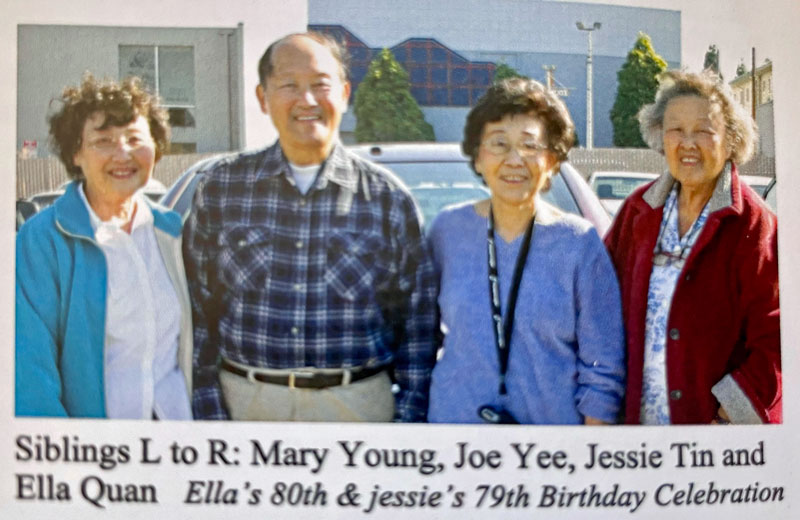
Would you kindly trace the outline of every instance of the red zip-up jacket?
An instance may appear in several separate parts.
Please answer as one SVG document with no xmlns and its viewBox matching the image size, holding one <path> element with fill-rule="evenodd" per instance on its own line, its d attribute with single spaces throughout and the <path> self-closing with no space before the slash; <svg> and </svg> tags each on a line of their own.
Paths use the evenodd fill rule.
<svg viewBox="0 0 800 520">
<path fill-rule="evenodd" d="M 739 180 L 735 165 L 729 165 L 721 174 L 709 204 L 709 216 L 689 255 L 676 285 L 667 324 L 666 359 L 667 384 L 671 421 L 675 424 L 712 422 L 721 404 L 734 423 L 781 422 L 781 380 L 777 232 L 777 219 L 755 192 Z M 664 204 L 674 182 L 667 171 L 656 180 L 636 190 L 623 205 L 605 239 L 620 282 L 628 352 L 625 423 L 639 423 L 641 402 L 647 300 L 653 253 L 660 227 Z"/>
</svg>

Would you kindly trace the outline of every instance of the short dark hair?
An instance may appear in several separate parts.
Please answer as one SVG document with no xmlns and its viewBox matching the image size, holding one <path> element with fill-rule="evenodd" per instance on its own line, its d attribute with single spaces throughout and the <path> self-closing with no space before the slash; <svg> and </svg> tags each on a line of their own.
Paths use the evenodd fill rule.
<svg viewBox="0 0 800 520">
<path fill-rule="evenodd" d="M 127 125 L 141 115 L 147 119 L 151 135 L 155 143 L 156 161 L 168 150 L 170 135 L 167 111 L 160 104 L 158 97 L 148 92 L 138 77 L 129 77 L 120 82 L 107 79 L 101 81 L 94 78 L 93 74 L 85 73 L 80 86 L 69 86 L 64 89 L 59 99 L 52 101 L 61 103 L 62 108 L 48 117 L 51 149 L 57 154 L 64 165 L 70 178 L 78 180 L 85 178 L 81 168 L 74 164 L 74 157 L 82 145 L 83 130 L 86 122 L 94 113 L 101 113 L 106 116 L 103 127 Z"/>
<path fill-rule="evenodd" d="M 318 43 L 327 48 L 339 64 L 340 68 L 340 73 L 342 81 L 347 81 L 349 72 L 348 68 L 349 64 L 349 57 L 345 45 L 331 36 L 317 31 L 309 31 L 301 33 L 295 33 L 287 35 L 273 42 L 269 45 L 259 61 L 258 66 L 259 82 L 262 86 L 266 86 L 266 79 L 272 75 L 273 71 L 272 55 L 277 47 L 290 39 L 298 37 L 306 37 Z"/>
<path fill-rule="evenodd" d="M 564 103 L 555 93 L 547 89 L 540 83 L 534 80 L 523 78 L 512 78 L 496 83 L 490 87 L 468 114 L 462 144 L 462 151 L 470 157 L 470 163 L 474 171 L 485 124 L 499 121 L 508 115 L 521 114 L 529 114 L 540 119 L 544 123 L 545 137 L 548 149 L 554 153 L 559 163 L 566 159 L 575 139 L 575 129 L 574 124 Z"/>
</svg>

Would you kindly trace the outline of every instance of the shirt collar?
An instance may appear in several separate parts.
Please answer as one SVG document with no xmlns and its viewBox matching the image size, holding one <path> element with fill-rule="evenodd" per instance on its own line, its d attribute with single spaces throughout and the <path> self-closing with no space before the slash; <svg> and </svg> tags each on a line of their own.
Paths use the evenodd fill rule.
<svg viewBox="0 0 800 520">
<path fill-rule="evenodd" d="M 77 188 L 79 195 L 87 210 L 92 228 L 95 231 L 102 227 L 111 227 L 119 229 L 125 224 L 119 218 L 113 217 L 107 221 L 102 221 L 97 215 L 89 203 L 84 191 L 82 181 Z M 133 196 L 135 206 L 135 210 L 131 229 L 131 233 L 141 226 L 153 225 L 153 217 L 150 211 L 147 211 L 147 204 L 142 200 L 143 196 L 139 190 Z"/>
<path fill-rule="evenodd" d="M 732 185 L 733 185 L 735 166 L 734 168 L 729 160 L 723 170 L 717 178 L 716 185 L 708 204 L 708 208 L 710 213 L 726 207 L 735 205 Z M 665 171 L 644 193 L 642 197 L 646 203 L 650 205 L 653 209 L 663 206 L 673 187 L 676 182 L 669 171 Z"/>
<path fill-rule="evenodd" d="M 333 182 L 356 193 L 358 184 L 358 174 L 352 166 L 352 156 L 338 140 L 334 145 L 330 154 L 323 163 L 322 168 L 314 185 L 311 189 L 324 189 L 328 182 Z M 281 175 L 288 177 L 292 175 L 289 163 L 280 145 L 280 141 L 277 141 L 265 151 L 264 159 L 257 169 L 256 174 L 257 178 L 265 177 L 266 178 Z"/>
</svg>

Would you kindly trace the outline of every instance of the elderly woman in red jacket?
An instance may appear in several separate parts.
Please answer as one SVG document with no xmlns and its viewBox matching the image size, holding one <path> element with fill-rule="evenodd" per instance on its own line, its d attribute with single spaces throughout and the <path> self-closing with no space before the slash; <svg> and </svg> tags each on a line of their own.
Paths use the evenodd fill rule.
<svg viewBox="0 0 800 520">
<path fill-rule="evenodd" d="M 669 170 L 632 194 L 623 206 L 605 240 L 620 279 L 628 350 L 628 378 L 625 409 L 627 423 L 659 424 L 712 423 L 758 423 L 781 422 L 781 377 L 777 259 L 777 219 L 756 193 L 739 179 L 736 165 L 750 159 L 756 138 L 756 125 L 733 98 L 730 89 L 714 75 L 672 71 L 663 76 L 654 102 L 638 113 L 642 134 L 650 147 L 664 154 Z"/>
</svg>

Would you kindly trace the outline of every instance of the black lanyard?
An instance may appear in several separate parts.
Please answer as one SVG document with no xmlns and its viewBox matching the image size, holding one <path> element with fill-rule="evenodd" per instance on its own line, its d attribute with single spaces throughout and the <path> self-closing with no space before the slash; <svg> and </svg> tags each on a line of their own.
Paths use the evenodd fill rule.
<svg viewBox="0 0 800 520">
<path fill-rule="evenodd" d="M 492 309 L 492 317 L 493 327 L 500 368 L 500 378 L 499 393 L 503 395 L 507 394 L 505 380 L 509 357 L 511 336 L 519 287 L 533 235 L 535 215 L 532 217 L 525 234 L 517 258 L 508 299 L 508 306 L 505 322 L 502 318 L 500 293 L 494 232 L 494 222 L 492 209 L 490 205 L 488 215 L 487 230 L 490 302 Z"/>
</svg>

